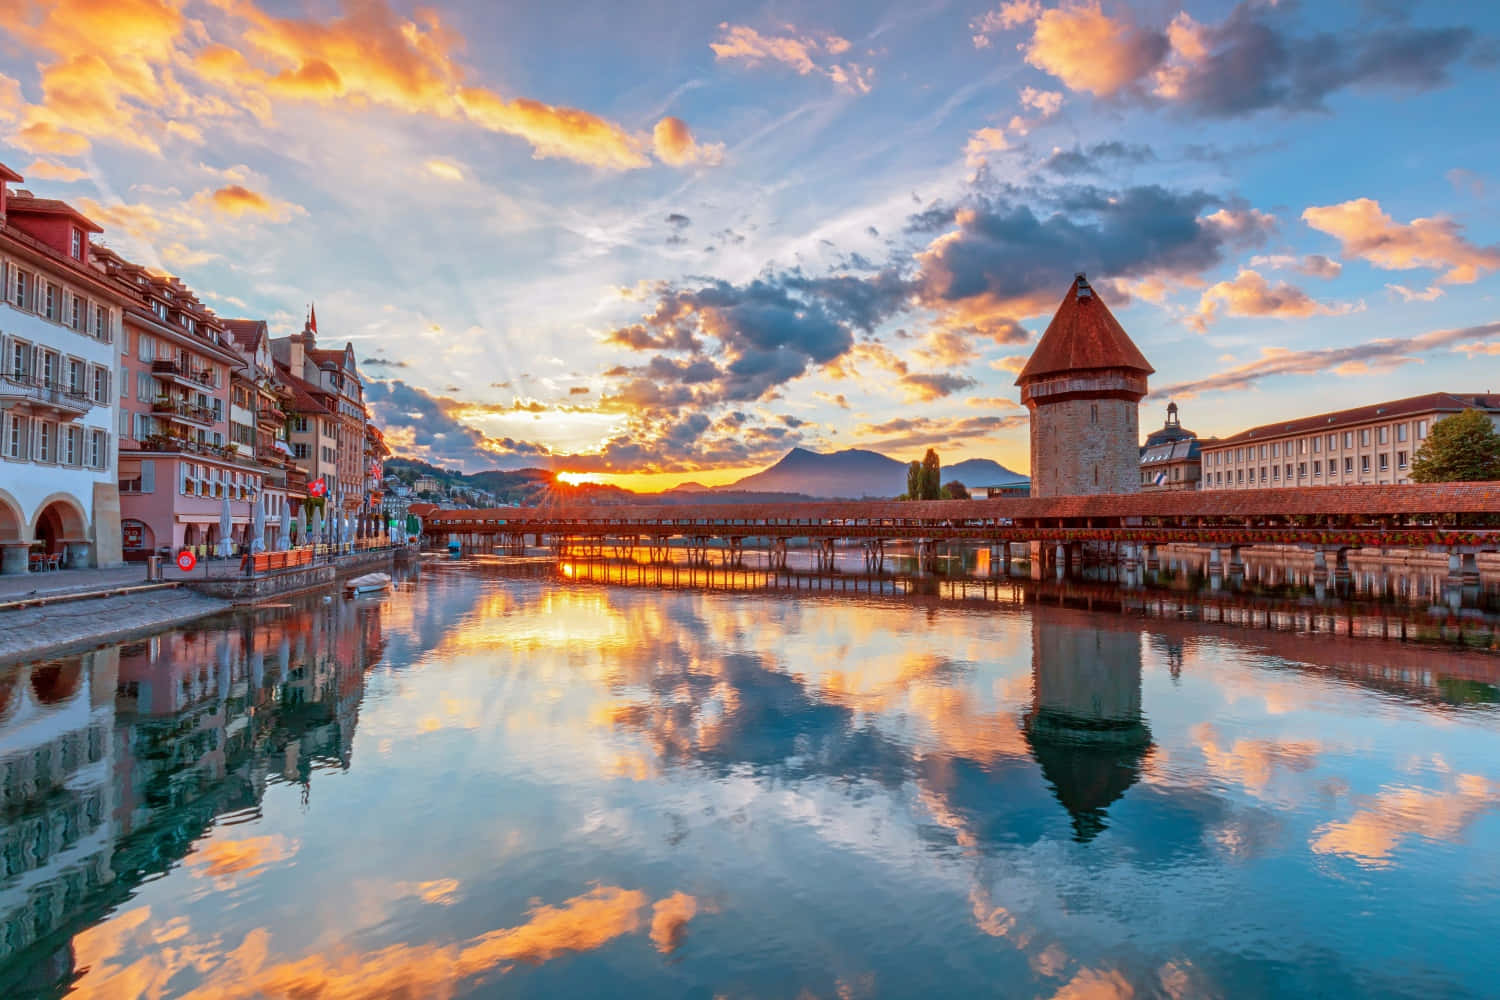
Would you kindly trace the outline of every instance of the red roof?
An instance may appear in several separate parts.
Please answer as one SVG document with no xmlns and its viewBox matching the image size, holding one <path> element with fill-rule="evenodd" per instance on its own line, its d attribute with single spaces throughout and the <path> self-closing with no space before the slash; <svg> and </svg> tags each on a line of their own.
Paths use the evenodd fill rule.
<svg viewBox="0 0 1500 1000">
<path fill-rule="evenodd" d="M 24 180 L 22 176 L 3 164 L 0 164 L 0 180 L 15 183 L 20 183 Z"/>
<path fill-rule="evenodd" d="M 1082 274 L 1078 274 L 1027 363 L 1015 381 L 1018 385 L 1035 378 L 1076 370 L 1127 369 L 1150 375 L 1154 370 Z"/>
<path fill-rule="evenodd" d="M 249 319 L 227 319 L 222 321 L 226 329 L 236 343 L 246 350 L 253 350 L 256 346 L 260 332 L 266 329 L 266 321 Z"/>
<path fill-rule="evenodd" d="M 103 228 L 63 201 L 25 196 L 12 191 L 7 198 L 7 214 L 59 214 L 68 216 L 78 223 L 79 228 L 92 233 L 103 233 Z"/>
<path fill-rule="evenodd" d="M 320 389 L 295 375 L 285 366 L 278 362 L 277 366 L 278 372 L 292 391 L 292 406 L 295 411 L 301 413 L 328 413 L 331 412 L 316 399 L 316 395 L 321 394 Z"/>
<path fill-rule="evenodd" d="M 1202 440 L 1203 446 L 1212 447 L 1240 444 L 1250 440 L 1261 441 L 1285 436 L 1321 432 L 1371 422 L 1431 412 L 1457 413 L 1465 409 L 1477 408 L 1488 411 L 1500 411 L 1500 395 L 1436 392 L 1334 412 L 1321 414 L 1255 427 L 1224 438 Z"/>
</svg>

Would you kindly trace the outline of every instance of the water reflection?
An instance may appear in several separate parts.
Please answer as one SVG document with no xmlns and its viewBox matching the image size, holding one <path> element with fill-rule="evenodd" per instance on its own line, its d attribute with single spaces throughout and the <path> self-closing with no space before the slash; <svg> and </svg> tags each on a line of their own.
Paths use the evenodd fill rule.
<svg viewBox="0 0 1500 1000">
<path fill-rule="evenodd" d="M 538 995 L 898 996 L 937 992 L 1072 995 L 1482 994 L 1489 984 L 1485 943 L 1500 923 L 1500 722 L 1490 697 L 1500 673 L 1492 657 L 1317 634 L 1267 632 L 956 593 L 836 595 L 674 591 L 502 577 L 469 565 L 435 564 L 383 601 L 303 601 L 70 659 L 0 672 L 0 996 L 383 996 Z"/>
</svg>

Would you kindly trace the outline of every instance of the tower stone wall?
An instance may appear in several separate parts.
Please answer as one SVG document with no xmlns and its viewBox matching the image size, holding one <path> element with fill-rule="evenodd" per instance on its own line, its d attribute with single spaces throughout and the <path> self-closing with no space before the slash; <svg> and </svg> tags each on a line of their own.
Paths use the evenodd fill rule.
<svg viewBox="0 0 1500 1000">
<path fill-rule="evenodd" d="M 1038 403 L 1032 405 L 1030 421 L 1031 495 L 1039 497 L 1139 492 L 1139 427 L 1138 404 L 1133 400 L 1106 398 L 1073 398 L 1051 403 Z"/>
</svg>

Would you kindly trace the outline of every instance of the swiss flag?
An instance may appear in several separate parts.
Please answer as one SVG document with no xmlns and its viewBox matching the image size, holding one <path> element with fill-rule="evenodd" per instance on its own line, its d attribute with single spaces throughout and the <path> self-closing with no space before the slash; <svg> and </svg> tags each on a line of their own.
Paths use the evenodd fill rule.
<svg viewBox="0 0 1500 1000">
<path fill-rule="evenodd" d="M 321 498 L 325 496 L 327 492 L 327 485 L 325 477 L 321 477 L 311 482 L 308 487 L 310 495 Z"/>
</svg>

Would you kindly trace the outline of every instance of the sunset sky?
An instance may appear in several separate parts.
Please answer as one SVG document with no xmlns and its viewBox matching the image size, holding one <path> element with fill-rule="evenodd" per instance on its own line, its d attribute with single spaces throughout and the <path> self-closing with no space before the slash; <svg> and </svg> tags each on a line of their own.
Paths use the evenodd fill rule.
<svg viewBox="0 0 1500 1000">
<path fill-rule="evenodd" d="M 542 465 L 644 487 L 733 480 L 792 448 L 871 447 L 905 460 L 934 445 L 947 461 L 984 456 L 1026 470 L 1026 417 L 1012 380 L 1077 269 L 1085 271 L 1157 370 L 1141 425 L 1156 426 L 1170 397 L 1199 434 L 1419 392 L 1500 390 L 1500 109 L 1500 6 L 1476 3 L 1050 3 L 458 3 L 412 7 L 398 0 L 0 0 L 0 161 L 26 175 L 25 189 L 74 203 L 107 229 L 103 241 L 135 260 L 179 275 L 222 316 L 268 318 L 278 336 L 295 330 L 314 301 L 324 346 L 354 342 L 375 414 L 399 453 L 472 470 Z"/>
</svg>

